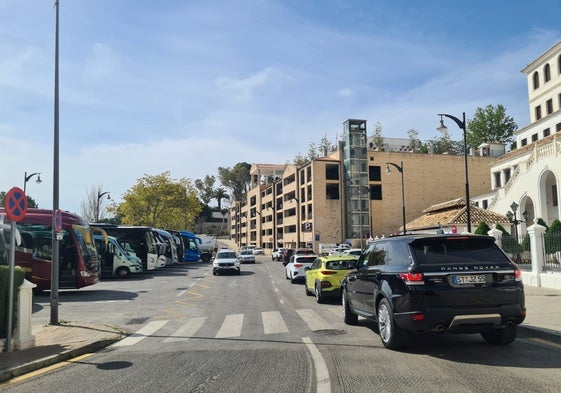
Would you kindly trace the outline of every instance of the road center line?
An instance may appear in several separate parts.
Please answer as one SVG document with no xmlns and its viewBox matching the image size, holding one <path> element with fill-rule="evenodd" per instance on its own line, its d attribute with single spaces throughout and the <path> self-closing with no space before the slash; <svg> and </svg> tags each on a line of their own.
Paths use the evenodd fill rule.
<svg viewBox="0 0 561 393">
<path fill-rule="evenodd" d="M 317 348 L 313 343 L 309 337 L 303 337 L 302 339 L 306 346 L 312 357 L 313 362 L 316 376 L 316 393 L 331 393 L 331 386 L 328 369 L 326 364 L 320 352 Z"/>
</svg>

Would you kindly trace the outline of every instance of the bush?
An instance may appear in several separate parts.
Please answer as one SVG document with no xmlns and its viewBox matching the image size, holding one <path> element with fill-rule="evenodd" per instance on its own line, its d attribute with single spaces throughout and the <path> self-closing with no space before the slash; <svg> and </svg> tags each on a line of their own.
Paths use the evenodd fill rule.
<svg viewBox="0 0 561 393">
<path fill-rule="evenodd" d="M 8 308 L 7 304 L 8 300 L 9 274 L 9 266 L 5 265 L 0 265 L 0 338 L 5 338 L 7 335 L 6 326 L 8 315 Z M 12 325 L 12 330 L 16 325 L 16 317 L 18 288 L 22 285 L 24 279 L 25 273 L 23 269 L 16 267 L 14 270 L 14 289 L 13 302 Z"/>
<path fill-rule="evenodd" d="M 488 235 L 488 233 L 491 229 L 486 222 L 481 222 L 478 226 L 474 233 L 474 234 L 481 235 Z"/>
</svg>

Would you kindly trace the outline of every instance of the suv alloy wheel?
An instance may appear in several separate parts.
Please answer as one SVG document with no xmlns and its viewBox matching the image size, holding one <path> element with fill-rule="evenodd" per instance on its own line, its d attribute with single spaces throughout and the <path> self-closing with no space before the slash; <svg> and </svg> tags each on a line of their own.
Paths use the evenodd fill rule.
<svg viewBox="0 0 561 393">
<path fill-rule="evenodd" d="M 348 296 L 346 292 L 344 289 L 342 297 L 342 302 L 344 317 L 344 322 L 349 325 L 356 325 L 358 322 L 358 315 L 352 312 L 350 308 L 350 306 L 348 302 Z"/>
<path fill-rule="evenodd" d="M 381 340 L 385 348 L 394 349 L 405 346 L 409 343 L 410 334 L 406 331 L 398 327 L 395 322 L 393 311 L 392 311 L 388 301 L 384 298 L 380 302 L 377 313 L 378 317 L 378 328 Z"/>
</svg>

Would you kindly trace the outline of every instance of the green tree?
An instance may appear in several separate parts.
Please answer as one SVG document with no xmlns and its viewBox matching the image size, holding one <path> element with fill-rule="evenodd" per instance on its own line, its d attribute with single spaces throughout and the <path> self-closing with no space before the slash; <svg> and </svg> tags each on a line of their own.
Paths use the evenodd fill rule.
<svg viewBox="0 0 561 393">
<path fill-rule="evenodd" d="M 199 214 L 202 208 L 196 192 L 189 179 L 174 180 L 170 178 L 170 172 L 164 172 L 156 176 L 145 175 L 130 189 L 123 196 L 124 202 L 119 205 L 117 210 L 122 223 L 126 225 L 146 225 L 166 229 L 193 229 L 195 219 Z"/>
<path fill-rule="evenodd" d="M 198 193 L 199 198 L 203 203 L 208 205 L 214 196 L 214 185 L 217 179 L 213 176 L 206 175 L 204 179 L 196 179 L 194 183 L 196 189 Z"/>
<path fill-rule="evenodd" d="M 28 206 L 28 208 L 37 208 L 39 207 L 35 200 L 31 197 L 29 195 L 25 195 L 27 196 Z M 0 207 L 4 207 L 4 203 L 6 194 L 8 192 L 2 191 L 0 193 Z"/>
<path fill-rule="evenodd" d="M 468 146 L 475 149 L 483 143 L 498 143 L 511 144 L 514 140 L 513 136 L 518 127 L 512 116 L 507 116 L 505 107 L 500 104 L 496 106 L 488 105 L 484 108 L 478 107 L 472 120 L 467 121 L 467 132 L 466 137 Z"/>
<path fill-rule="evenodd" d="M 218 176 L 220 181 L 223 186 L 231 190 L 232 199 L 236 201 L 244 201 L 250 186 L 250 173 L 251 165 L 246 162 L 241 162 L 236 164 L 233 168 L 218 167 Z"/>
</svg>

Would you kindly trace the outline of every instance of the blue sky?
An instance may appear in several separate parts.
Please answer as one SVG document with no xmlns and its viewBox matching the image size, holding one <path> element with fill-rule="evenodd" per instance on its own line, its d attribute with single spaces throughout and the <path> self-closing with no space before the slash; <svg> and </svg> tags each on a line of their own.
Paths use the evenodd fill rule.
<svg viewBox="0 0 561 393">
<path fill-rule="evenodd" d="M 285 164 L 299 153 L 306 154 L 310 143 L 318 143 L 325 134 L 333 143 L 342 133 L 342 123 L 349 118 L 367 119 L 369 136 L 379 121 L 384 137 L 407 137 L 407 130 L 416 128 L 422 141 L 437 137 L 438 113 L 472 116 L 477 107 L 502 104 L 521 128 L 529 123 L 527 80 L 520 70 L 561 39 L 559 20 L 561 4 L 558 0 L 511 1 L 297 0 L 158 0 L 60 0 L 60 208 L 79 213 L 90 189 L 101 185 L 116 201 L 144 175 L 155 175 L 169 170 L 173 179 L 217 175 L 217 167 L 231 167 L 238 162 Z M 13 186 L 23 187 L 24 172 L 41 172 L 42 184 L 28 183 L 26 192 L 43 207 L 52 208 L 55 8 L 53 0 L 0 0 L 0 142 L 3 168 L 0 174 L 0 190 L 7 191 Z M 449 127 L 453 139 L 461 139 L 461 130 Z"/>
</svg>

